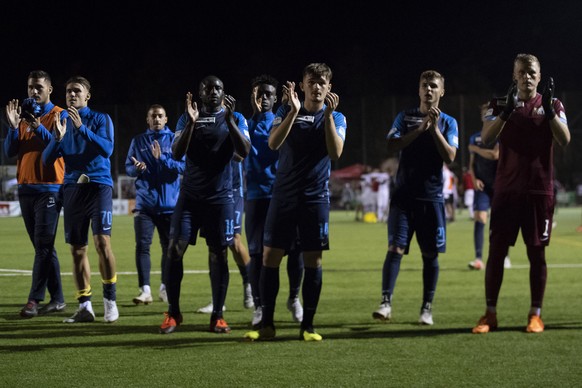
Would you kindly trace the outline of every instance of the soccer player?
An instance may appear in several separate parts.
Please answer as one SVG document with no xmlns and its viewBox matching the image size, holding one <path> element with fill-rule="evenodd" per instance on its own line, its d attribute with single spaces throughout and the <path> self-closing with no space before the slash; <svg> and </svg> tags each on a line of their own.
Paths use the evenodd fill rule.
<svg viewBox="0 0 582 388">
<path fill-rule="evenodd" d="M 135 177 L 136 201 L 134 211 L 134 224 L 136 247 L 136 256 L 135 256 L 140 294 L 132 300 L 136 304 L 148 304 L 153 302 L 150 279 L 151 262 L 150 251 L 154 230 L 157 229 L 162 252 L 161 263 L 161 283 L 159 291 L 159 299 L 167 303 L 167 296 L 165 286 L 165 267 L 167 256 L 171 218 L 179 194 L 180 176 L 184 172 L 185 160 L 173 160 L 171 147 L 174 139 L 174 134 L 167 126 L 168 117 L 163 106 L 156 104 L 149 107 L 146 118 L 148 129 L 143 133 L 134 137 L 131 142 L 125 164 L 127 176 Z"/>
<path fill-rule="evenodd" d="M 70 247 L 73 258 L 73 270 L 77 290 L 76 297 L 79 302 L 79 308 L 65 323 L 93 322 L 95 315 L 91 304 L 92 289 L 90 283 L 91 274 L 88 253 L 88 231 L 91 223 L 95 248 L 99 258 L 99 267 L 103 288 L 104 318 L 105 322 L 116 322 L 119 316 L 116 300 L 116 260 L 111 248 L 112 210 L 112 195 L 113 183 L 111 171 L 110 157 L 113 151 L 114 135 L 113 123 L 109 115 L 91 110 L 87 105 L 91 95 L 91 83 L 84 77 L 76 76 L 66 81 L 66 96 L 68 119 L 58 122 L 52 139 L 43 153 L 43 164 L 50 165 L 60 156 L 64 157 L 65 167 L 63 204 L 64 208 L 65 238 Z"/>
<path fill-rule="evenodd" d="M 234 111 L 235 99 L 225 94 L 223 82 L 215 76 L 207 76 L 199 84 L 199 96 L 202 104 L 200 111 L 190 92 L 186 95 L 186 112 L 181 117 L 177 126 L 176 136 L 172 148 L 174 159 L 180 160 L 186 154 L 186 166 L 178 200 L 172 219 L 166 269 L 167 282 L 166 287 L 169 306 L 159 332 L 165 334 L 173 333 L 183 320 L 179 304 L 181 283 L 183 276 L 183 258 L 189 244 L 195 245 L 198 231 L 203 228 L 209 252 L 210 271 L 213 305 L 213 311 L 210 318 L 210 331 L 217 333 L 229 333 L 231 329 L 223 318 L 223 308 L 229 281 L 227 257 L 227 247 L 232 245 L 234 237 L 234 213 L 233 206 L 231 160 L 236 156 L 243 159 L 248 155 L 250 144 L 247 133 L 238 126 Z"/>
<path fill-rule="evenodd" d="M 254 304 L 249 276 L 250 258 L 248 250 L 242 240 L 242 223 L 244 208 L 243 168 L 243 162 L 235 158 L 231 163 L 234 209 L 234 235 L 233 244 L 229 246 L 231 252 L 239 270 L 243 283 L 243 307 L 249 309 L 254 308 Z M 233 112 L 236 118 L 239 129 L 245 130 L 249 129 L 244 116 L 237 112 Z M 196 310 L 199 313 L 211 314 L 213 310 L 212 301 L 207 305 Z"/>
<path fill-rule="evenodd" d="M 51 164 L 44 166 L 41 159 L 42 153 L 51 138 L 57 121 L 66 118 L 67 112 L 52 103 L 50 97 L 53 90 L 51 78 L 47 72 L 40 70 L 30 72 L 27 79 L 28 101 L 39 105 L 36 115 L 28 109 L 22 109 L 16 99 L 10 101 L 6 107 L 6 112 L 9 128 L 4 144 L 5 153 L 9 157 L 17 157 L 18 196 L 22 215 L 26 229 L 35 251 L 32 275 L 32 283 L 27 302 L 20 312 L 22 318 L 31 318 L 41 314 L 47 314 L 62 311 L 66 307 L 62 290 L 59 260 L 54 245 L 59 217 L 62 206 L 61 192 L 64 175 L 64 162 L 62 158 L 58 158 Z M 47 288 L 51 297 L 50 302 L 39 308 L 39 302 L 44 301 Z"/>
<path fill-rule="evenodd" d="M 251 83 L 252 91 L 251 96 L 252 116 L 248 121 L 250 138 L 252 146 L 249 154 L 245 161 L 246 176 L 245 229 L 251 260 L 251 282 L 255 308 L 252 320 L 252 326 L 257 330 L 262 319 L 262 311 L 259 287 L 263 256 L 263 235 L 267 212 L 271 200 L 278 163 L 279 152 L 269 148 L 268 142 L 275 117 L 273 109 L 277 99 L 277 93 L 278 81 L 272 76 L 263 74 L 254 78 Z M 303 261 L 298 247 L 296 243 L 288 254 L 287 271 L 289 282 L 289 295 L 287 301 L 287 307 L 295 322 L 301 322 L 303 315 L 303 309 L 299 299 L 300 286 L 303 275 Z"/>
<path fill-rule="evenodd" d="M 279 267 L 285 252 L 290 249 L 298 234 L 305 266 L 302 290 L 304 312 L 300 330 L 300 339 L 306 341 L 322 341 L 322 336 L 315 332 L 313 322 L 322 288 L 322 252 L 329 249 L 328 233 L 330 204 L 328 184 L 332 160 L 337 160 L 342 154 L 346 130 L 346 121 L 344 115 L 336 111 L 339 103 L 339 96 L 331 91 L 332 70 L 325 63 L 311 63 L 304 68 L 299 88 L 306 94 L 303 103 L 299 99 L 294 82 L 287 82 L 283 89 L 289 102 L 278 109 L 269 138 L 269 148 L 279 151 L 279 163 L 265 225 L 263 263 L 260 279 L 260 293 L 262 308 L 261 328 L 244 334 L 246 339 L 253 340 L 267 340 L 275 337 L 274 317 L 276 298 L 279 287 Z"/>
<path fill-rule="evenodd" d="M 420 311 L 419 324 L 433 325 L 432 306 L 437 284 L 439 272 L 438 254 L 446 251 L 446 224 L 443 193 L 443 164 L 451 163 L 455 157 L 458 146 L 458 128 L 456 120 L 439 109 L 439 103 L 445 92 L 445 78 L 435 70 L 427 70 L 420 75 L 419 90 L 420 106 L 400 112 L 397 116 L 387 136 L 387 148 L 390 153 L 400 151 L 400 161 L 395 180 L 394 190 L 391 196 L 388 220 L 388 249 L 382 271 L 382 300 L 379 307 L 373 314 L 374 318 L 383 321 L 390 321 L 392 312 L 392 298 L 403 255 L 408 253 L 410 242 L 415 232 L 421 252 L 423 263 L 423 299 Z"/>
<path fill-rule="evenodd" d="M 493 187 L 499 154 L 499 145 L 497 140 L 490 145 L 485 144 L 482 139 L 481 131 L 473 134 L 470 138 L 468 148 L 470 152 L 469 171 L 472 178 L 475 191 L 473 205 L 475 259 L 468 264 L 469 269 L 480 270 L 485 268 L 482 258 L 484 241 L 484 230 L 487 223 L 488 213 L 493 195 Z M 485 104 L 480 111 L 483 120 L 489 104 Z"/>
<path fill-rule="evenodd" d="M 463 202 L 464 206 L 468 209 L 469 213 L 469 218 L 472 219 L 474 218 L 474 212 L 473 208 L 474 200 L 474 191 L 475 193 L 474 187 L 473 178 L 468 168 L 464 167 L 463 168 L 462 180 L 463 190 Z"/>
<path fill-rule="evenodd" d="M 544 324 L 541 318 L 541 311 L 546 284 L 547 272 L 545 248 L 550 242 L 554 204 L 553 177 L 553 142 L 565 147 L 571 139 L 564 108 L 561 102 L 554 97 L 554 80 L 550 76 L 541 95 L 537 90 L 541 77 L 541 66 L 538 58 L 530 54 L 517 54 L 513 64 L 513 81 L 505 98 L 492 100 L 486 113 L 482 131 L 482 138 L 485 143 L 493 143 L 499 139 L 499 158 L 494 186 L 495 193 L 491 209 L 490 234 L 490 246 L 485 278 L 486 311 L 473 329 L 473 333 L 486 333 L 498 328 L 496 308 L 503 277 L 503 262 L 510 246 L 514 245 L 520 230 L 525 244 L 530 267 L 530 281 L 531 303 L 526 329 L 527 333 L 540 333 L 544 331 Z"/>
</svg>

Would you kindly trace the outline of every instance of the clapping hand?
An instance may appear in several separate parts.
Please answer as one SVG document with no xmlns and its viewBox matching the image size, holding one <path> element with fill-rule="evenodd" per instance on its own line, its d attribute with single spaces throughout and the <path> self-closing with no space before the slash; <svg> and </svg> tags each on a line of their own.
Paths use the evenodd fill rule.
<svg viewBox="0 0 582 388">
<path fill-rule="evenodd" d="M 226 109 L 227 118 L 228 117 L 232 117 L 232 113 L 235 111 L 236 101 L 236 100 L 233 96 L 229 95 L 225 95 L 224 98 L 224 105 Z"/>
<path fill-rule="evenodd" d="M 82 126 L 82 121 L 80 115 L 78 111 L 74 106 L 70 106 L 67 110 L 69 116 L 72 121 L 73 125 L 78 129 Z"/>
<path fill-rule="evenodd" d="M 161 147 L 158 141 L 156 140 L 154 140 L 151 146 L 151 148 L 152 154 L 155 159 L 159 159 L 161 155 Z"/>
<path fill-rule="evenodd" d="M 261 98 L 259 98 L 257 94 L 258 92 L 258 86 L 254 86 L 251 95 L 251 105 L 253 110 L 253 114 L 257 114 L 261 112 Z"/>
<path fill-rule="evenodd" d="M 555 111 L 553 107 L 553 101 L 555 86 L 553 78 L 549 77 L 547 81 L 544 89 L 542 93 L 542 104 L 546 117 L 551 121 L 556 115 Z"/>
<path fill-rule="evenodd" d="M 66 133 L 67 119 L 63 117 L 62 121 L 60 120 L 58 115 L 55 115 L 55 124 L 53 134 L 54 138 L 55 137 L 56 141 L 61 141 L 64 136 Z"/>
<path fill-rule="evenodd" d="M 21 111 L 21 106 L 20 108 L 19 103 L 18 99 L 14 99 L 10 101 L 6 107 L 6 116 L 8 121 L 11 128 L 18 128 L 19 123 L 21 119 L 20 117 Z"/>
<path fill-rule="evenodd" d="M 331 112 L 335 111 L 337 108 L 339 104 L 339 97 L 336 93 L 328 92 L 325 98 L 326 107 L 326 111 L 325 113 L 331 114 Z"/>
<path fill-rule="evenodd" d="M 283 101 L 287 101 L 287 103 L 291 106 L 292 110 L 299 111 L 300 107 L 300 103 L 298 95 L 295 91 L 295 82 L 286 81 L 286 85 L 282 86 L 283 92 Z"/>
<path fill-rule="evenodd" d="M 517 85 L 515 81 L 513 81 L 508 90 L 505 101 L 505 106 L 499 116 L 502 120 L 507 121 L 509 117 L 515 108 L 517 104 Z"/>
<path fill-rule="evenodd" d="M 141 162 L 136 159 L 136 158 L 132 156 L 131 158 L 134 164 L 134 165 L 139 173 L 143 173 L 147 168 L 145 162 Z"/>
<path fill-rule="evenodd" d="M 188 92 L 186 98 L 186 111 L 192 123 L 195 123 L 199 116 L 199 113 L 196 102 L 193 101 L 191 92 Z"/>
</svg>

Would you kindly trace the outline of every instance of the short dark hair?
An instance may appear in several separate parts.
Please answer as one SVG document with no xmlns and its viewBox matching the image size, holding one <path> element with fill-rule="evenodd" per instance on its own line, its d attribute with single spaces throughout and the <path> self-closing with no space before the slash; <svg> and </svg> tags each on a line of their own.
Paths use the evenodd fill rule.
<svg viewBox="0 0 582 388">
<path fill-rule="evenodd" d="M 50 76 L 46 71 L 42 70 L 34 70 L 30 72 L 28 76 L 28 79 L 39 79 L 43 78 L 50 83 L 52 83 L 51 77 Z"/>
<path fill-rule="evenodd" d="M 206 83 L 211 80 L 215 80 L 219 81 L 224 87 L 224 84 L 222 80 L 216 76 L 212 75 L 208 75 L 201 80 L 199 86 L 199 90 L 205 87 Z"/>
<path fill-rule="evenodd" d="M 86 88 L 89 93 L 91 89 L 91 85 L 89 81 L 85 78 L 81 76 L 73 76 L 67 80 L 66 85 L 68 85 L 72 83 L 78 83 L 82 85 Z"/>
<path fill-rule="evenodd" d="M 166 111 L 164 107 L 162 105 L 158 104 L 152 104 L 148 109 L 147 113 L 149 114 L 149 112 L 155 109 L 161 109 L 165 111 Z"/>
<path fill-rule="evenodd" d="M 270 85 L 277 89 L 278 85 L 278 81 L 273 76 L 266 74 L 262 74 L 252 79 L 251 83 L 251 87 L 253 87 L 253 88 L 262 84 Z"/>
<path fill-rule="evenodd" d="M 303 73 L 303 77 L 304 77 L 309 74 L 324 77 L 326 77 L 328 81 L 331 81 L 332 77 L 332 71 L 330 67 L 326 64 L 324 63 L 311 63 L 304 68 Z"/>
</svg>

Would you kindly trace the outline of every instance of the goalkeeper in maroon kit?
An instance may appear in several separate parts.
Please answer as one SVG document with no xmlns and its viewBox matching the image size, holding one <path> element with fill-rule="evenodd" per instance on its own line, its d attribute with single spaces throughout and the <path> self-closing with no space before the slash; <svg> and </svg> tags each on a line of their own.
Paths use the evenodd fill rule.
<svg viewBox="0 0 582 388">
<path fill-rule="evenodd" d="M 553 178 L 553 143 L 564 147 L 571 141 L 564 108 L 561 102 L 553 97 L 555 87 L 553 79 L 549 77 L 541 94 L 536 91 L 541 79 L 540 61 L 532 54 L 518 54 L 514 62 L 512 83 L 505 98 L 492 100 L 489 105 L 482 131 L 482 138 L 485 143 L 492 143 L 498 140 L 500 145 L 498 166 L 494 186 L 495 193 L 491 209 L 490 234 L 490 246 L 485 278 L 486 311 L 472 331 L 476 333 L 486 333 L 497 328 L 496 306 L 503 277 L 503 264 L 509 248 L 515 244 L 520 230 L 525 244 L 530 265 L 530 280 L 531 304 L 526 331 L 530 333 L 543 333 L 544 325 L 541 319 L 541 310 L 547 278 L 547 268 L 544 249 L 550 241 L 554 203 Z"/>
</svg>

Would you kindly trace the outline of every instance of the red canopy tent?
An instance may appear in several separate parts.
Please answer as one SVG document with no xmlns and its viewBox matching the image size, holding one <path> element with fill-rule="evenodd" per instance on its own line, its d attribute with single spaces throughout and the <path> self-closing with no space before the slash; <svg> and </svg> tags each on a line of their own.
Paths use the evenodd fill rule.
<svg viewBox="0 0 582 388">
<path fill-rule="evenodd" d="M 349 180 L 360 179 L 361 175 L 366 171 L 367 167 L 366 165 L 357 163 L 358 164 L 351 165 L 341 169 L 333 170 L 331 173 L 331 178 L 336 179 L 342 179 Z"/>
</svg>

